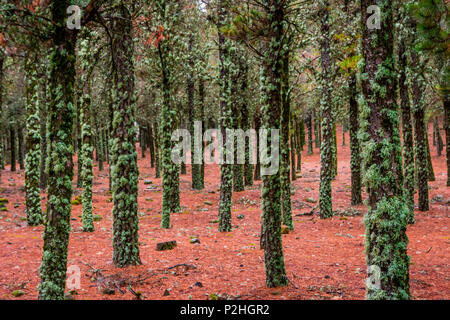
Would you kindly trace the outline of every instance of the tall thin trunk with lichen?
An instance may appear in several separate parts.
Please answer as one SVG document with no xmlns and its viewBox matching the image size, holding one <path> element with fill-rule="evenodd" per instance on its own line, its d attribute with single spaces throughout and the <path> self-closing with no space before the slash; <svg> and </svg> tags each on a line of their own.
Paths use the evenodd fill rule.
<svg viewBox="0 0 450 320">
<path fill-rule="evenodd" d="M 366 260 L 368 267 L 368 273 L 366 298 L 373 300 L 409 299 L 409 258 L 407 254 L 407 239 L 406 231 L 409 212 L 409 208 L 403 195 L 402 184 L 402 164 L 400 138 L 398 131 L 399 121 L 396 100 L 396 76 L 394 64 L 393 9 L 392 1 L 388 0 L 377 1 L 382 13 L 380 19 L 381 29 L 369 28 L 367 22 L 370 16 L 368 8 L 373 4 L 371 0 L 361 0 L 360 4 L 362 36 L 362 49 L 363 59 L 361 64 L 363 100 L 361 98 L 361 114 L 362 142 L 365 146 L 363 154 L 364 174 L 364 182 L 368 191 L 368 212 L 364 220 L 366 232 Z"/>
<path fill-rule="evenodd" d="M 268 22 L 266 31 L 268 40 L 262 61 L 262 66 L 260 82 L 263 89 L 261 91 L 263 96 L 262 101 L 263 124 L 268 132 L 267 142 L 270 149 L 276 147 L 276 142 L 272 138 L 272 131 L 280 129 L 281 107 L 281 71 L 282 67 L 281 58 L 279 53 L 284 49 L 283 38 L 284 31 L 283 26 L 285 15 L 286 4 L 284 0 L 263 0 L 266 12 L 266 17 Z M 275 173 L 263 176 L 262 193 L 262 231 L 261 238 L 264 250 L 264 259 L 266 275 L 266 283 L 267 287 L 277 287 L 284 286 L 288 284 L 284 262 L 281 232 L 281 202 L 280 204 L 281 193 L 280 174 L 278 169 Z M 262 164 L 267 169 L 268 165 Z M 274 157 L 278 157 L 277 153 Z"/>
<path fill-rule="evenodd" d="M 92 46 L 91 35 L 85 28 L 81 35 L 80 48 L 78 54 L 82 71 L 79 80 L 81 87 L 79 101 L 79 115 L 81 134 L 81 143 L 79 155 L 82 159 L 81 176 L 83 190 L 82 195 L 82 220 L 84 232 L 94 232 L 92 208 L 92 194 L 93 172 L 93 159 L 94 147 L 93 138 L 91 97 L 90 88 L 90 79 L 93 67 L 91 44 Z"/>
<path fill-rule="evenodd" d="M 242 104 L 244 103 L 245 95 L 245 91 L 242 91 L 242 84 L 244 81 L 244 77 L 246 74 L 246 66 L 242 60 L 244 59 L 242 51 L 238 46 L 233 48 L 231 55 L 232 58 L 230 66 L 231 86 L 231 97 L 230 95 L 232 110 L 233 129 L 239 130 L 242 129 Z M 242 162 L 237 160 L 243 153 L 245 158 L 245 150 L 240 150 L 237 137 L 234 135 L 234 153 L 233 176 L 233 192 L 240 192 L 245 190 L 244 181 L 244 167 Z"/>
<path fill-rule="evenodd" d="M 281 61 L 282 72 L 281 70 L 281 114 L 280 125 L 281 129 L 280 164 L 281 201 L 282 218 L 283 224 L 287 226 L 289 229 L 293 230 L 294 228 L 292 216 L 291 197 L 290 168 L 290 112 L 289 73 L 289 51 L 287 47 Z M 295 137 L 292 134 L 292 139 Z"/>
<path fill-rule="evenodd" d="M 320 43 L 322 74 L 321 75 L 321 84 L 320 111 L 322 118 L 322 133 L 321 156 L 320 185 L 319 203 L 320 211 L 320 216 L 322 219 L 332 217 L 332 192 L 331 183 L 334 177 L 334 163 L 333 152 L 334 148 L 333 129 L 333 113 L 332 109 L 331 84 L 332 84 L 331 77 L 330 35 L 329 14 L 329 1 L 325 1 L 320 11 L 321 23 L 321 39 Z"/>
<path fill-rule="evenodd" d="M 402 122 L 403 148 L 403 153 L 404 185 L 403 184 L 405 198 L 410 210 L 410 216 L 409 223 L 414 223 L 414 205 L 415 183 L 414 145 L 412 124 L 411 117 L 411 108 L 410 99 L 407 82 L 407 72 L 408 68 L 406 47 L 403 41 L 399 41 L 398 58 L 399 86 L 400 102 Z"/>
<path fill-rule="evenodd" d="M 171 227 L 170 220 L 171 213 L 180 212 L 180 198 L 179 194 L 180 190 L 179 182 L 180 166 L 171 160 L 171 153 L 174 145 L 171 139 L 172 132 L 175 128 L 177 111 L 172 96 L 174 78 L 173 61 L 175 53 L 169 41 L 175 37 L 168 37 L 158 43 L 157 47 L 161 73 L 162 73 L 162 81 L 161 86 L 163 102 L 161 108 L 161 113 L 160 118 L 161 122 L 160 132 L 161 151 L 162 185 L 163 192 L 162 203 L 162 211 L 161 228 L 167 229 Z M 165 0 L 158 0 L 157 3 L 159 20 L 164 21 L 168 21 L 165 19 L 174 19 L 170 24 L 176 25 L 179 14 L 172 13 L 169 17 L 169 1 Z M 174 7 L 180 4 L 174 2 Z"/>
<path fill-rule="evenodd" d="M 223 143 L 222 154 L 222 163 L 220 166 L 220 174 L 221 178 L 220 189 L 219 212 L 219 224 L 218 228 L 220 232 L 228 232 L 232 230 L 231 217 L 232 195 L 233 173 L 233 165 L 228 163 L 227 160 L 233 152 L 227 146 L 227 129 L 231 129 L 233 124 L 233 120 L 231 100 L 231 88 L 230 67 L 232 63 L 231 58 L 231 40 L 227 39 L 220 28 L 227 23 L 229 15 L 225 6 L 224 0 L 219 0 L 218 9 L 219 56 L 220 76 L 219 74 L 220 92 L 220 130 L 222 134 Z"/>
<path fill-rule="evenodd" d="M 358 205 L 362 203 L 361 182 L 361 166 L 360 143 L 358 138 L 359 124 L 359 109 L 357 99 L 356 74 L 352 74 L 349 79 L 349 103 L 350 107 L 349 112 L 349 132 L 351 157 L 350 161 L 351 173 L 351 205 Z"/>
<path fill-rule="evenodd" d="M 52 45 L 50 57 L 50 81 L 49 85 L 50 99 L 48 106 L 49 126 L 49 135 L 47 209 L 47 215 L 43 237 L 43 246 L 42 263 L 40 267 L 40 273 L 41 281 L 38 287 L 40 300 L 64 300 L 64 293 L 66 276 L 68 243 L 69 243 L 73 170 L 73 143 L 72 132 L 74 116 L 74 108 L 73 104 L 75 75 L 75 61 L 74 34 L 66 28 L 65 22 L 66 18 L 66 9 L 71 3 L 67 0 L 62 0 L 57 2 L 53 2 L 50 8 L 54 27 L 52 34 Z"/>
<path fill-rule="evenodd" d="M 25 176 L 26 209 L 27 221 L 28 226 L 35 226 L 43 222 L 40 194 L 40 172 L 41 150 L 40 144 L 41 140 L 40 129 L 39 106 L 39 83 L 37 70 L 38 66 L 37 55 L 32 53 L 28 53 L 26 59 L 25 65 L 26 75 L 26 103 L 27 117 L 26 121 L 27 133 L 26 141 L 27 145 Z"/>
<path fill-rule="evenodd" d="M 428 180 L 429 176 L 428 165 L 428 152 L 427 141 L 424 139 L 428 139 L 427 134 L 427 129 L 425 123 L 425 111 L 424 98 L 425 80 L 420 72 L 419 58 L 414 49 L 410 49 L 410 63 L 412 74 L 411 82 L 412 102 L 411 108 L 414 120 L 415 148 L 417 182 L 419 198 L 418 207 L 420 211 L 429 211 L 429 199 Z"/>
<path fill-rule="evenodd" d="M 133 56 L 134 52 L 132 19 L 129 9 L 125 3 L 121 1 L 116 8 L 116 16 L 112 22 L 111 31 L 113 35 L 112 44 L 113 68 L 113 115 L 111 147 L 112 165 L 111 173 L 112 177 L 113 207 L 113 261 L 115 266 L 122 267 L 140 264 L 138 233 L 138 181 L 139 175 L 137 163 L 135 116 L 136 103 L 134 77 L 134 69 Z"/>
</svg>

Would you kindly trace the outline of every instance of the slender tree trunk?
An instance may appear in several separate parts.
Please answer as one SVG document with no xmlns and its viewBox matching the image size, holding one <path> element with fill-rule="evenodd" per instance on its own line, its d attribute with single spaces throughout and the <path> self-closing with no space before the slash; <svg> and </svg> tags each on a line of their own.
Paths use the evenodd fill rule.
<svg viewBox="0 0 450 320">
<path fill-rule="evenodd" d="M 122 120 L 112 122 L 112 138 L 111 151 L 113 167 L 111 171 L 113 199 L 113 262 L 116 267 L 123 267 L 140 264 L 138 233 L 138 181 L 139 175 L 137 163 L 135 116 L 136 105 L 133 56 L 134 52 L 132 19 L 126 3 L 121 1 L 116 9 L 116 17 L 112 22 L 112 31 L 113 36 L 112 44 L 114 96 L 113 105 L 113 118 Z"/>
<path fill-rule="evenodd" d="M 0 115 L 2 118 L 3 114 L 3 89 L 4 67 L 4 63 L 5 57 L 2 51 L 0 51 Z M 4 169 L 4 149 L 3 136 L 4 132 L 3 129 L 3 125 L 0 125 L 0 170 Z M 0 185 L 1 183 L 1 171 L 0 172 Z"/>
<path fill-rule="evenodd" d="M 320 12 L 321 22 L 321 44 L 320 42 L 322 73 L 322 89 L 320 105 L 322 120 L 322 133 L 323 141 L 321 147 L 321 160 L 319 208 L 320 206 L 320 215 L 321 219 L 333 217 L 332 206 L 332 192 L 331 183 L 334 177 L 333 140 L 333 128 L 334 124 L 333 119 L 331 88 L 331 72 L 330 41 L 329 10 L 328 12 L 329 1 L 326 0 Z"/>
<path fill-rule="evenodd" d="M 444 124 L 446 136 L 446 148 L 447 168 L 447 186 L 450 186 L 450 96 L 446 95 L 443 102 L 444 106 Z"/>
<path fill-rule="evenodd" d="M 48 78 L 46 75 L 42 81 L 43 84 L 42 97 L 40 105 L 40 114 L 39 112 L 40 120 L 40 125 L 41 147 L 40 172 L 40 186 L 41 190 L 47 189 L 47 181 L 48 177 L 47 172 L 47 160 L 48 156 L 47 151 L 48 146 L 47 142 L 48 122 L 47 112 L 48 114 L 47 105 L 48 101 L 47 100 L 48 95 L 47 92 L 47 84 Z"/>
<path fill-rule="evenodd" d="M 261 116 L 258 110 L 255 114 L 254 119 L 255 129 L 257 137 L 256 138 L 256 162 L 254 171 L 254 175 L 253 177 L 254 181 L 260 181 L 261 179 L 260 170 L 261 172 L 260 161 L 260 157 L 259 152 L 260 154 L 259 136 L 261 127 Z"/>
<path fill-rule="evenodd" d="M 80 64 L 82 68 L 82 73 L 79 79 L 81 87 L 81 93 L 79 109 L 79 117 L 81 132 L 81 142 L 79 155 L 82 160 L 81 176 L 83 189 L 82 196 L 82 220 L 84 232 L 94 232 L 92 208 L 92 187 L 93 179 L 94 141 L 92 123 L 92 112 L 90 86 L 90 79 L 93 60 L 91 48 L 92 42 L 91 36 L 88 29 L 82 29 L 79 56 Z"/>
<path fill-rule="evenodd" d="M 405 44 L 401 41 L 399 41 L 398 65 L 399 73 L 399 89 L 401 106 L 402 126 L 403 137 L 404 183 L 403 187 L 406 201 L 410 210 L 410 216 L 409 223 L 414 223 L 414 205 L 415 183 L 414 145 L 413 138 L 413 134 L 411 118 L 411 112 L 410 97 L 408 91 L 406 69 L 407 71 L 407 60 Z"/>
<path fill-rule="evenodd" d="M 24 170 L 24 139 L 22 126 L 19 126 L 17 130 L 18 136 L 18 158 L 19 166 L 20 170 Z"/>
<path fill-rule="evenodd" d="M 40 144 L 41 140 L 40 131 L 39 104 L 39 83 L 37 70 L 38 66 L 38 62 L 32 54 L 28 54 L 25 65 L 26 73 L 26 102 L 27 118 L 26 122 L 27 132 L 27 152 L 26 157 L 25 180 L 26 208 L 27 222 L 29 226 L 35 226 L 43 222 L 40 194 L 40 169 L 41 151 Z"/>
<path fill-rule="evenodd" d="M 436 140 L 436 144 L 437 154 L 439 158 L 442 154 L 443 148 L 443 140 L 441 135 L 439 123 L 439 120 L 436 116 L 434 119 L 434 124 L 435 128 L 434 133 Z"/>
<path fill-rule="evenodd" d="M 156 167 L 155 166 L 155 154 L 154 139 L 153 130 L 152 126 L 150 122 L 148 122 L 147 125 L 148 139 L 148 143 L 150 151 L 150 157 L 151 163 L 150 161 L 151 167 L 152 168 Z"/>
<path fill-rule="evenodd" d="M 300 120 L 296 120 L 295 123 L 296 129 L 297 135 L 296 133 L 297 138 L 296 149 L 297 159 L 297 163 L 296 168 L 297 166 L 297 172 L 301 172 L 302 151 L 305 144 L 305 129 L 304 122 Z"/>
<path fill-rule="evenodd" d="M 219 0 L 218 14 L 219 43 L 220 77 L 219 75 L 220 91 L 220 128 L 223 139 L 223 148 L 222 163 L 220 166 L 220 174 L 221 178 L 220 189 L 219 212 L 219 224 L 218 228 L 220 232 L 228 232 L 232 230 L 231 217 L 232 195 L 233 173 L 233 165 L 227 163 L 227 159 L 232 155 L 233 150 L 229 150 L 227 143 L 227 129 L 231 129 L 233 124 L 233 119 L 230 93 L 231 87 L 230 71 L 231 59 L 231 55 L 230 50 L 231 44 L 229 39 L 226 39 L 221 29 L 228 21 L 228 10 L 225 6 L 224 0 Z"/>
<path fill-rule="evenodd" d="M 366 259 L 368 267 L 368 274 L 366 298 L 379 300 L 410 299 L 409 286 L 409 259 L 407 255 L 407 245 L 408 239 L 406 233 L 409 208 L 403 197 L 402 178 L 401 148 L 398 130 L 399 125 L 396 101 L 396 74 L 393 64 L 394 59 L 393 14 L 393 5 L 391 0 L 383 0 L 376 2 L 382 9 L 381 22 L 382 29 L 370 29 L 366 23 L 371 15 L 369 8 L 374 3 L 370 0 L 360 0 L 363 63 L 361 72 L 365 75 L 362 79 L 362 89 L 365 101 L 361 104 L 363 119 L 361 123 L 362 128 L 366 133 L 363 144 L 372 151 L 364 154 L 365 181 L 368 192 L 368 212 L 365 219 L 366 237 Z"/>
<path fill-rule="evenodd" d="M 349 103 L 350 107 L 349 118 L 350 144 L 351 158 L 350 162 L 351 172 L 351 205 L 357 205 L 362 204 L 361 185 L 361 166 L 360 143 L 358 138 L 359 126 L 359 114 L 357 98 L 356 75 L 354 74 L 350 76 L 349 83 L 349 96 L 350 98 Z"/>
<path fill-rule="evenodd" d="M 163 194 L 161 228 L 167 229 L 171 227 L 170 220 L 171 213 L 180 212 L 179 189 L 179 174 L 180 170 L 179 166 L 171 161 L 171 154 L 173 147 L 173 143 L 171 140 L 171 134 L 175 127 L 175 120 L 173 116 L 175 107 L 171 101 L 171 91 L 170 82 L 172 70 L 169 70 L 167 58 L 169 47 L 168 49 L 163 42 L 158 45 L 159 52 L 159 56 L 162 68 L 162 80 L 163 102 L 161 110 L 161 158 Z"/>
<path fill-rule="evenodd" d="M 199 102 L 194 108 L 194 113 L 193 115 L 194 121 L 200 121 L 202 125 L 199 133 L 202 139 L 201 139 L 198 150 L 196 150 L 194 145 L 194 141 L 192 141 L 192 150 L 194 151 L 191 156 L 194 159 L 191 159 L 192 165 L 192 188 L 196 190 L 204 190 L 204 161 L 203 156 L 204 152 L 203 139 L 203 134 L 204 130 L 202 120 L 204 116 L 203 112 L 205 95 L 204 83 L 204 79 L 199 79 L 198 87 L 199 93 Z M 193 126 L 191 129 L 193 135 L 195 130 Z M 194 87 L 191 89 L 194 91 Z M 192 96 L 194 93 L 192 91 Z M 201 163 L 194 163 L 199 162 Z"/>
<path fill-rule="evenodd" d="M 16 136 L 15 123 L 10 123 L 10 167 L 11 172 L 15 172 L 16 170 Z"/>
<path fill-rule="evenodd" d="M 267 13 L 267 32 L 268 36 L 267 51 L 262 61 L 261 85 L 264 89 L 263 91 L 262 110 L 264 126 L 268 132 L 268 145 L 270 148 L 270 152 L 274 152 L 278 157 L 277 150 L 271 150 L 271 148 L 275 148 L 279 147 L 279 141 L 272 140 L 272 131 L 280 129 L 281 105 L 281 69 L 282 67 L 280 55 L 284 46 L 283 41 L 284 32 L 283 28 L 285 0 L 265 0 L 263 2 L 266 7 Z M 264 259 L 266 275 L 266 283 L 267 287 L 278 287 L 287 285 L 288 281 L 285 270 L 281 232 L 281 224 L 282 223 L 280 197 L 281 195 L 280 174 L 278 169 L 275 173 L 268 175 L 263 175 L 262 196 L 262 231 L 261 236 L 264 249 Z M 268 165 L 264 165 L 264 169 L 268 169 Z"/>
<path fill-rule="evenodd" d="M 155 147 L 154 145 L 155 151 L 155 176 L 156 178 L 160 178 L 161 171 L 160 164 L 160 140 L 158 124 L 157 122 L 154 122 L 155 140 L 154 138 Z"/>
<path fill-rule="evenodd" d="M 320 122 L 320 118 L 318 114 L 315 109 L 313 109 L 314 121 L 315 148 L 320 148 L 321 142 L 321 133 Z"/>
<path fill-rule="evenodd" d="M 294 228 L 292 217 L 291 200 L 290 168 L 290 143 L 289 139 L 290 131 L 290 107 L 289 84 L 289 50 L 286 49 L 286 51 L 282 58 L 281 65 L 282 69 L 281 74 L 281 118 L 280 122 L 281 136 L 280 176 L 281 190 L 281 201 L 282 221 L 289 229 L 293 230 Z"/>
<path fill-rule="evenodd" d="M 429 145 L 428 136 L 428 125 L 426 125 L 425 128 L 425 140 L 427 151 L 427 163 L 428 177 L 428 181 L 434 181 L 436 180 L 432 163 L 431 152 Z"/>
<path fill-rule="evenodd" d="M 429 200 L 428 179 L 429 175 L 428 166 L 428 154 L 426 129 L 425 118 L 425 108 L 423 99 L 424 85 L 424 79 L 420 74 L 414 73 L 411 80 L 412 102 L 412 110 L 414 121 L 416 167 L 418 183 L 419 203 L 419 211 L 429 211 Z M 419 58 L 415 52 L 412 49 L 410 53 L 411 61 L 411 66 L 416 66 L 420 63 Z M 418 71 L 417 67 L 412 69 L 418 72 Z"/>
<path fill-rule="evenodd" d="M 306 124 L 308 133 L 308 137 L 307 141 L 308 145 L 308 155 L 312 155 L 313 153 L 313 125 L 311 111 L 308 111 L 306 119 Z"/>
</svg>

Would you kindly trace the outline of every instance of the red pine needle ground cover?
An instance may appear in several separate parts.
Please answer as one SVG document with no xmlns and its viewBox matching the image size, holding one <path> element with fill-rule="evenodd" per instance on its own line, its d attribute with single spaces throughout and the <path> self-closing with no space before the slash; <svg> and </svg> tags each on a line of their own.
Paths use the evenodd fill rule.
<svg viewBox="0 0 450 320">
<path fill-rule="evenodd" d="M 69 266 L 77 265 L 81 271 L 81 288 L 76 290 L 75 299 L 136 299 L 136 294 L 145 299 L 211 299 L 223 297 L 246 299 L 365 299 L 364 229 L 361 216 L 351 217 L 336 216 L 324 221 L 313 215 L 296 216 L 311 211 L 317 204 L 307 202 L 307 198 L 318 200 L 320 164 L 318 149 L 314 149 L 314 155 L 308 156 L 306 150 L 302 156 L 302 176 L 292 183 L 296 193 L 292 195 L 295 230 L 283 236 L 286 270 L 291 283 L 287 288 L 265 289 L 263 253 L 259 248 L 260 216 L 260 181 L 246 191 L 233 194 L 232 218 L 235 229 L 229 233 L 218 233 L 217 226 L 219 191 L 219 168 L 215 165 L 206 166 L 204 191 L 191 190 L 190 167 L 187 175 L 181 175 L 181 195 L 182 213 L 172 214 L 172 230 L 160 230 L 161 179 L 155 179 L 155 170 L 150 168 L 149 154 L 144 160 L 139 157 L 140 180 L 139 193 L 141 266 L 119 269 L 112 266 L 112 204 L 108 192 L 108 167 L 101 173 L 95 166 L 93 212 L 103 218 L 95 223 L 95 233 L 81 232 L 81 205 L 73 205 L 68 261 Z M 408 251 L 411 258 L 410 277 L 411 292 L 414 299 L 450 299 L 449 205 L 450 191 L 446 184 L 446 156 L 437 157 L 429 136 L 436 181 L 430 183 L 430 200 L 438 195 L 443 196 L 443 201 L 430 201 L 430 212 L 416 212 L 416 224 L 408 228 L 409 243 Z M 0 299 L 31 299 L 36 299 L 43 242 L 41 238 L 43 227 L 27 227 L 25 217 L 24 171 L 11 173 L 8 166 L 2 173 L 0 196 L 8 199 L 7 212 L 0 212 Z M 333 183 L 333 210 L 347 210 L 350 206 L 350 178 L 348 134 L 346 140 L 347 144 L 343 148 L 340 127 L 338 133 L 338 177 Z M 156 242 L 177 240 L 178 246 L 170 251 L 156 251 Z M 11 293 L 21 289 L 25 295 L 15 298 Z M 200 239 L 199 245 L 190 243 L 191 236 Z M 151 180 L 156 189 L 145 184 L 145 180 Z M 365 205 L 354 208 L 365 213 Z M 74 197 L 82 192 L 75 188 Z M 43 192 L 43 206 L 47 200 Z"/>
</svg>

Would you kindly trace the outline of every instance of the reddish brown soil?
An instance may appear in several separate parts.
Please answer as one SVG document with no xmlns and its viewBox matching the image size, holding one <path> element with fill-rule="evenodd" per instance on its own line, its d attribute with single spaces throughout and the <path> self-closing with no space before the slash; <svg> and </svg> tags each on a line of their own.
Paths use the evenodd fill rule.
<svg viewBox="0 0 450 320">
<path fill-rule="evenodd" d="M 78 265 L 81 270 L 81 289 L 77 290 L 76 299 L 133 299 L 134 295 L 123 285 L 123 293 L 116 288 L 114 295 L 105 295 L 101 288 L 106 285 L 99 274 L 93 274 L 92 268 L 101 270 L 101 275 L 109 279 L 132 281 L 132 290 L 141 292 L 146 299 L 206 299 L 211 294 L 227 295 L 244 299 L 363 299 L 365 294 L 364 230 L 361 217 L 336 217 L 323 221 L 314 216 L 295 216 L 295 231 L 283 236 L 286 270 L 291 283 L 287 288 L 265 289 L 263 253 L 259 248 L 260 205 L 239 201 L 244 198 L 260 202 L 260 182 L 243 192 L 233 194 L 233 224 L 239 227 L 230 233 L 218 233 L 216 224 L 219 193 L 219 171 L 217 166 L 206 166 L 206 189 L 200 192 L 191 190 L 189 166 L 187 175 L 181 176 L 181 202 L 184 212 L 172 215 L 172 230 L 159 229 L 161 202 L 161 179 L 156 179 L 147 154 L 146 159 L 140 159 L 139 211 L 145 214 L 140 220 L 141 266 L 119 269 L 112 266 L 112 204 L 108 200 L 108 169 L 100 172 L 95 167 L 94 212 L 104 218 L 95 224 L 96 232 L 84 234 L 81 230 L 81 205 L 74 205 L 72 213 L 73 220 L 69 248 L 68 265 Z M 19 288 L 26 293 L 20 298 L 36 300 L 41 258 L 43 227 L 28 227 L 25 220 L 24 189 L 24 171 L 12 173 L 7 167 L 2 173 L 0 195 L 9 199 L 8 212 L 0 212 L 0 299 L 15 299 L 11 293 Z M 445 202 L 430 203 L 430 212 L 416 212 L 417 223 L 408 229 L 409 243 L 408 250 L 411 257 L 410 280 L 412 296 L 416 299 L 450 299 L 449 209 Z M 295 193 L 292 197 L 294 216 L 312 210 L 308 206 L 316 206 L 305 201 L 308 196 L 318 200 L 319 172 L 319 151 L 315 148 L 312 157 L 303 152 L 303 177 L 294 181 Z M 341 134 L 338 133 L 338 157 L 339 175 L 333 185 L 333 209 L 347 209 L 350 205 L 350 177 L 348 135 L 346 146 L 342 147 Z M 437 181 L 430 183 L 430 199 L 441 194 L 447 201 L 450 197 L 450 190 L 445 186 L 446 172 L 445 156 L 437 157 L 435 149 L 432 145 L 432 158 Z M 155 250 L 156 242 L 176 240 L 178 245 L 174 250 L 159 252 Z M 150 179 L 157 186 L 156 190 L 146 190 L 145 179 Z M 199 237 L 200 244 L 189 244 L 190 236 Z M 178 267 L 168 269 L 178 264 L 187 264 L 197 268 Z M 146 279 L 141 283 L 135 283 L 138 276 Z M 365 206 L 355 208 L 365 213 Z M 165 289 L 169 289 L 169 296 L 163 296 Z M 246 216 L 241 221 L 236 217 L 242 214 Z M 298 202 L 303 202 L 304 208 L 299 208 Z M 211 201 L 214 205 L 207 205 L 204 201 Z"/>
</svg>

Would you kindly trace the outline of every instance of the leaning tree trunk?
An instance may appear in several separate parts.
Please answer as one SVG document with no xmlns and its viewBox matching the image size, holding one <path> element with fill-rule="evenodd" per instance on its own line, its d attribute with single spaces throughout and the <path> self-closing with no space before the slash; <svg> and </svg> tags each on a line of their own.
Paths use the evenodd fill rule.
<svg viewBox="0 0 450 320">
<path fill-rule="evenodd" d="M 351 205 L 358 205 L 362 204 L 361 183 L 361 166 L 360 143 L 358 138 L 359 126 L 359 114 L 357 98 L 356 75 L 354 74 L 350 76 L 349 83 L 349 103 L 350 107 L 349 112 L 349 131 L 351 158 L 350 162 L 351 172 Z"/>
<path fill-rule="evenodd" d="M 37 70 L 38 66 L 38 61 L 29 53 L 26 59 L 26 63 L 25 67 L 26 73 L 26 102 L 27 118 L 26 120 L 27 134 L 26 140 L 27 148 L 25 174 L 26 211 L 27 219 L 28 226 L 35 226 L 43 222 L 40 194 L 40 172 L 41 150 L 40 144 L 41 140 L 40 129 L 39 106 L 39 83 Z"/>
<path fill-rule="evenodd" d="M 112 177 L 113 207 L 113 261 L 115 266 L 122 267 L 140 264 L 138 234 L 138 181 L 139 175 L 137 163 L 135 116 L 136 101 L 135 92 L 133 55 L 134 51 L 132 23 L 130 12 L 124 2 L 120 2 L 116 12 L 118 16 L 112 21 L 112 30 L 113 76 L 114 86 L 113 115 L 112 134 L 111 153 L 113 166 L 111 170 Z"/>
<path fill-rule="evenodd" d="M 51 7 L 52 20 L 54 24 L 52 50 L 50 57 L 50 80 L 49 84 L 50 100 L 48 105 L 49 127 L 48 180 L 47 201 L 47 215 L 43 237 L 44 244 L 40 272 L 41 281 L 38 287 L 39 293 L 39 299 L 52 300 L 56 299 L 60 300 L 64 299 L 64 294 L 67 264 L 67 254 L 70 231 L 70 222 L 73 172 L 73 132 L 74 109 L 73 102 L 74 98 L 75 62 L 74 34 L 65 27 L 66 10 L 71 2 L 67 0 L 62 0 L 54 3 Z"/>
<path fill-rule="evenodd" d="M 320 42 L 322 73 L 321 88 L 322 89 L 320 103 L 322 122 L 322 132 L 321 159 L 320 184 L 320 193 L 319 198 L 320 216 L 322 219 L 332 217 L 332 192 L 331 183 L 334 177 L 334 163 L 333 152 L 334 148 L 333 141 L 333 113 L 332 108 L 331 85 L 332 84 L 331 75 L 330 38 L 329 14 L 328 7 L 330 2 L 326 0 L 320 12 L 321 22 L 321 42 Z"/>
<path fill-rule="evenodd" d="M 394 59 L 393 36 L 393 5 L 391 0 L 381 0 L 376 3 L 382 8 L 381 23 L 382 29 L 369 29 L 367 22 L 370 16 L 367 9 L 374 3 L 370 0 L 360 0 L 362 35 L 362 43 L 363 63 L 361 72 L 365 75 L 362 79 L 362 89 L 365 101 L 361 104 L 362 119 L 361 126 L 365 133 L 362 142 L 367 150 L 364 154 L 364 165 L 365 181 L 368 192 L 368 212 L 365 219 L 366 237 L 366 259 L 368 267 L 368 274 L 366 298 L 379 300 L 392 299 L 409 299 L 409 258 L 407 254 L 407 244 L 408 240 L 406 232 L 409 209 L 404 200 L 402 185 L 402 175 L 401 148 L 398 130 L 399 122 L 396 101 L 396 74 L 393 63 Z"/>
</svg>

